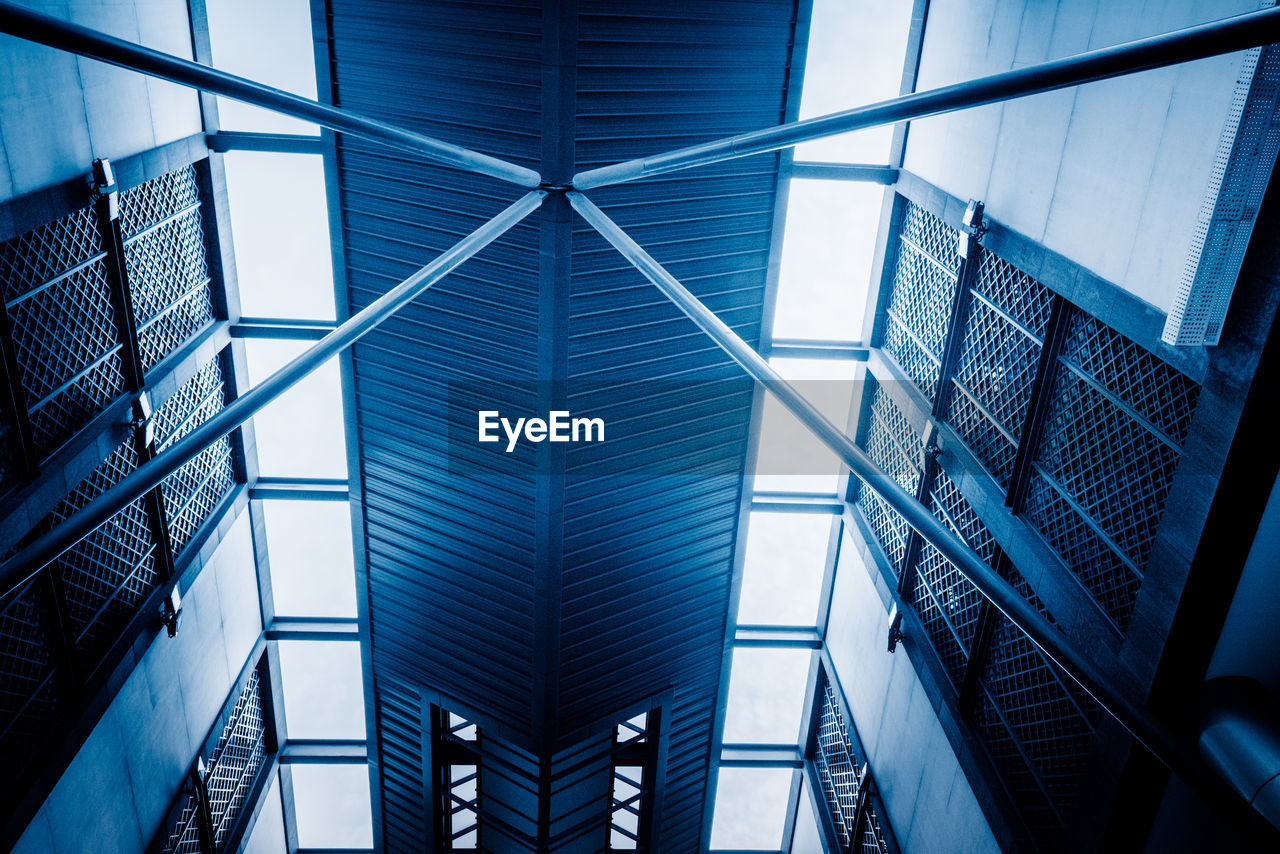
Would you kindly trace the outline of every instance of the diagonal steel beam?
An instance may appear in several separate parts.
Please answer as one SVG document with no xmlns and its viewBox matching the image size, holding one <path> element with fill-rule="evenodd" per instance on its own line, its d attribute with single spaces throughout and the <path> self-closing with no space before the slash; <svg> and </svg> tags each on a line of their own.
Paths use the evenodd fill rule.
<svg viewBox="0 0 1280 854">
<path fill-rule="evenodd" d="M 540 186 L 541 176 L 533 170 L 342 109 L 314 101 L 197 63 L 132 43 L 4 0 L 0 0 L 0 32 L 46 45 L 210 93 L 221 95 L 351 134 L 415 152 L 437 162 L 460 170 L 487 175 L 530 189 Z"/>
<path fill-rule="evenodd" d="M 631 160 L 578 173 L 571 182 L 576 189 L 585 190 L 790 147 L 799 143 L 886 124 L 921 118 L 1088 83 L 1251 48 L 1280 41 L 1280 6 L 986 77 L 890 99 L 865 106 L 730 137 L 645 158 Z"/>
<path fill-rule="evenodd" d="M 1129 699 L 1096 664 L 963 541 L 873 461 L 757 353 L 585 196 L 571 191 L 567 194 L 574 209 L 637 269 L 843 461 L 926 540 L 957 567 L 974 586 L 1030 638 L 1160 761 L 1190 781 L 1201 781 L 1207 775 L 1195 753 Z"/>
<path fill-rule="evenodd" d="M 530 192 L 342 324 L 260 384 L 252 389 L 96 498 L 76 514 L 36 540 L 0 566 L 0 590 L 6 595 L 59 555 L 159 483 L 214 442 L 222 438 L 316 369 L 409 303 L 538 208 L 547 194 L 543 190 Z"/>
</svg>

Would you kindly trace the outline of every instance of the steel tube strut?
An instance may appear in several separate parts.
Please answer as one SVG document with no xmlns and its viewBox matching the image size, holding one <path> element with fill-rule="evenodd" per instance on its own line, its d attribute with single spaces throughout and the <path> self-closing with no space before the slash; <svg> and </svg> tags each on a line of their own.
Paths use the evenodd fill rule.
<svg viewBox="0 0 1280 854">
<path fill-rule="evenodd" d="M 416 152 L 442 164 L 466 171 L 488 175 L 527 188 L 536 188 L 541 182 L 541 176 L 533 170 L 342 109 L 314 101 L 194 62 L 148 48 L 12 3 L 0 1 L 0 31 L 12 35 L 204 91 L 221 95 L 331 128 L 335 130 Z"/>
<path fill-rule="evenodd" d="M 926 117 L 1233 52 L 1280 41 L 1280 6 L 1015 70 L 719 140 L 645 158 L 631 160 L 578 173 L 571 182 L 576 189 L 584 190 L 789 147 L 807 141 L 896 122 Z"/>
<path fill-rule="evenodd" d="M 974 551 L 868 457 L 843 431 L 836 427 L 741 338 L 659 264 L 586 197 L 573 191 L 567 194 L 574 209 L 739 364 L 781 402 L 798 419 L 933 546 L 966 576 L 982 593 L 1158 758 L 1172 769 L 1194 780 L 1204 777 L 1193 752 L 1139 708 L 1133 705 L 1087 655 L 1081 652 L 1007 581 L 986 564 Z"/>
<path fill-rule="evenodd" d="M 223 437 L 352 343 L 387 319 L 539 207 L 547 192 L 537 190 L 530 192 L 342 324 L 259 385 L 254 387 L 154 458 L 145 463 L 51 531 L 44 534 L 0 566 L 0 590 L 6 595 L 67 549 L 159 483 L 215 441 Z"/>
</svg>

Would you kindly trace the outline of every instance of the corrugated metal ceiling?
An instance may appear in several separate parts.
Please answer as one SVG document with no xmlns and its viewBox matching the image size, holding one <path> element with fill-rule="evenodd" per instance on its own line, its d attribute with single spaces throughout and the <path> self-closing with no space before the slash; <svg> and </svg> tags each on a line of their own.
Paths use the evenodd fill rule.
<svg viewBox="0 0 1280 854">
<path fill-rule="evenodd" d="M 670 752 L 658 825 L 663 850 L 699 849 L 751 399 L 746 383 L 721 386 L 712 398 L 692 381 L 738 377 L 729 361 L 553 194 L 542 209 L 355 347 L 353 357 L 379 728 L 384 841 L 387 850 L 424 850 L 431 825 L 422 760 L 423 698 L 463 711 L 484 730 L 546 757 L 664 697 Z M 581 169 L 779 123 L 782 119 L 795 16 L 794 3 L 776 2 L 475 2 L 330 0 L 330 49 L 335 103 L 536 169 L 554 183 Z M 778 157 L 768 156 L 593 192 L 591 197 L 749 342 L 759 340 Z M 443 169 L 405 155 L 342 137 L 338 172 L 350 311 L 356 311 L 510 203 L 520 191 L 489 179 Z M 564 407 L 579 415 L 605 411 L 614 430 L 603 445 L 538 445 L 533 453 L 504 455 L 475 443 L 475 412 L 458 401 L 488 393 L 477 380 L 493 381 L 501 410 L 526 415 Z M 671 460 L 698 461 L 719 474 L 679 474 Z M 622 462 L 631 451 L 648 467 Z"/>
</svg>

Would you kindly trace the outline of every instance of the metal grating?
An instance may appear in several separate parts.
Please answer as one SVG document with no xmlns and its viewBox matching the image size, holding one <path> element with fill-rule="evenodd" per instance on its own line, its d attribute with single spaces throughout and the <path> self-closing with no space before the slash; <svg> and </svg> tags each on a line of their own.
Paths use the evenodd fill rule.
<svg viewBox="0 0 1280 854">
<path fill-rule="evenodd" d="M 870 784 L 868 767 L 857 755 L 843 716 L 834 687 L 823 672 L 818 685 L 819 719 L 813 760 L 828 812 L 839 837 L 842 850 L 852 850 L 855 845 L 860 852 L 887 854 L 890 850 L 879 816 L 876 803 L 867 797 L 861 827 L 858 826 L 858 805 L 864 784 Z"/>
<path fill-rule="evenodd" d="M 230 437 L 223 437 L 206 448 L 167 479 L 162 490 L 172 552 L 177 555 L 233 485 L 235 481 Z M 154 419 L 158 453 L 207 420 L 223 408 L 227 392 L 220 360 L 215 357 L 155 412 Z"/>
<path fill-rule="evenodd" d="M 922 543 L 913 588 L 913 602 L 934 648 L 957 689 L 962 685 L 976 631 L 983 598 L 981 594 L 956 567 L 928 543 Z M 993 538 L 975 512 L 944 472 L 938 472 L 932 484 L 930 503 L 933 513 L 944 521 L 988 563 L 994 565 L 998 559 L 998 551 Z"/>
<path fill-rule="evenodd" d="M 905 205 L 893 278 L 890 291 L 882 346 L 898 363 L 909 378 L 931 399 L 936 393 L 942 355 L 957 282 L 959 259 L 956 252 L 957 232 L 909 200 Z"/>
<path fill-rule="evenodd" d="M 195 166 L 187 166 L 166 174 L 120 194 L 120 225 L 124 240 L 124 255 L 144 369 L 150 368 L 214 319 L 199 186 Z"/>
<path fill-rule="evenodd" d="M 148 518 L 143 501 L 139 499 L 75 544 L 45 569 L 59 573 L 66 598 L 67 616 L 76 649 L 87 669 L 92 669 L 107 651 L 138 607 L 160 580 L 154 557 L 154 545 Z M 46 518 L 43 525 L 49 529 L 68 518 L 137 467 L 137 454 L 131 439 L 121 444 L 92 474 L 78 485 Z"/>
<path fill-rule="evenodd" d="M 243 810 L 257 774 L 265 758 L 265 730 L 259 686 L 259 673 L 255 670 L 250 676 L 212 753 L 205 779 L 211 813 L 215 847 L 221 847 L 239 814 Z"/>
<path fill-rule="evenodd" d="M 1008 620 L 1000 616 L 984 670 L 976 717 L 979 729 L 998 769 L 1026 821 L 1046 849 L 1060 848 L 1060 832 L 1074 805 L 1095 739 L 1095 727 L 1100 711 L 1094 702 L 1051 663 L 1041 651 Z M 1045 608 L 1019 576 L 1010 580 L 1044 614 Z"/>
<path fill-rule="evenodd" d="M 872 396 L 871 416 L 867 423 L 863 444 L 870 458 L 893 477 L 907 491 L 915 493 L 919 485 L 920 473 L 917 462 L 922 442 L 898 407 L 884 390 L 877 386 Z M 905 520 L 864 484 L 859 491 L 858 505 L 895 571 L 900 574 L 905 554 L 909 528 Z"/>
<path fill-rule="evenodd" d="M 983 251 L 979 257 L 976 280 L 969 303 L 955 375 L 956 394 L 951 397 L 947 418 L 988 471 L 1006 489 L 1010 484 L 1018 442 L 1028 410 L 1040 355 L 1052 308 L 1053 292 L 993 253 Z"/>
<path fill-rule="evenodd" d="M 1199 394 L 1197 384 L 1083 311 L 1072 315 L 1047 409 L 1044 431 L 1029 482 L 1025 512 L 1120 629 L 1126 629 Z"/>
<path fill-rule="evenodd" d="M 14 348 L 20 368 L 22 389 L 27 402 L 37 454 L 42 460 L 80 429 L 124 388 L 120 354 L 105 264 L 99 258 L 16 294 L 8 303 Z"/>
<path fill-rule="evenodd" d="M 1139 414 L 1179 446 L 1184 442 L 1201 390 L 1196 383 L 1140 346 L 1086 313 L 1078 311 L 1072 319 L 1062 351 L 1062 361 L 1075 365 Z"/>
<path fill-rule="evenodd" d="M 263 711 L 259 670 L 255 668 L 242 688 L 206 761 L 199 755 L 192 773 L 194 779 L 171 814 L 173 821 L 159 848 L 163 854 L 202 854 L 201 805 L 202 799 L 207 805 L 208 826 L 214 851 L 221 848 L 247 803 L 260 770 L 267 756 L 267 735 Z"/>
<path fill-rule="evenodd" d="M 15 771 L 22 768 L 37 752 L 47 724 L 58 710 L 55 679 L 56 668 L 50 654 L 48 633 L 45 626 L 46 608 L 40 598 L 40 584 L 30 580 L 0 601 L 0 755 L 4 755 L 6 767 Z"/>
<path fill-rule="evenodd" d="M 200 204 L 200 193 L 195 166 L 186 166 L 122 192 L 119 197 L 119 215 L 122 234 L 127 241 L 144 230 Z"/>
</svg>

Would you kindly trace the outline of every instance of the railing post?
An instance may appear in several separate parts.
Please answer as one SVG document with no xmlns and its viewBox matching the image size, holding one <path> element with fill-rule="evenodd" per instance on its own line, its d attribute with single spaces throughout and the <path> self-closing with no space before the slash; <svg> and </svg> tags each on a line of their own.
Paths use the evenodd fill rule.
<svg viewBox="0 0 1280 854">
<path fill-rule="evenodd" d="M 1016 514 L 1022 509 L 1034 459 L 1040 442 L 1053 386 L 1059 370 L 1059 358 L 1074 309 L 1061 295 L 1055 294 L 1033 382 L 1029 404 L 1015 456 L 1005 503 Z"/>
<path fill-rule="evenodd" d="M 126 387 L 137 395 L 133 403 L 132 421 L 134 446 L 139 467 L 154 457 L 154 447 L 151 402 L 146 390 L 145 366 L 142 359 L 132 295 L 125 258 L 124 243 L 119 214 L 119 192 L 111 162 L 106 159 L 98 159 L 93 162 L 94 210 L 105 256 L 104 262 L 118 341 L 121 347 L 122 364 Z M 161 484 L 144 494 L 143 503 L 155 547 L 155 557 L 160 578 L 167 581 L 174 575 L 174 561 L 169 539 Z"/>
</svg>

